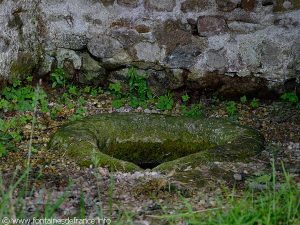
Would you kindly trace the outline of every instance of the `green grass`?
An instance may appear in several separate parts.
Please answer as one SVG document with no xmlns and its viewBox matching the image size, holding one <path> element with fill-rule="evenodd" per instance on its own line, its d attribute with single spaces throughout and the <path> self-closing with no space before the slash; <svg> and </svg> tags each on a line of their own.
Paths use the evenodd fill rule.
<svg viewBox="0 0 300 225">
<path fill-rule="evenodd" d="M 276 179 L 276 174 L 274 164 L 273 165 L 272 181 L 268 185 L 266 190 L 260 192 L 256 192 L 249 190 L 244 192 L 241 197 L 236 197 L 234 190 L 231 194 L 227 194 L 224 198 L 223 196 L 218 203 L 217 207 L 198 211 L 194 211 L 190 203 L 183 199 L 187 208 L 172 215 L 164 215 L 159 217 L 160 219 L 168 221 L 169 224 L 176 224 L 180 221 L 184 221 L 185 224 L 206 225 L 252 225 L 257 224 L 266 225 L 289 224 L 300 224 L 300 190 L 293 183 L 290 176 L 285 172 L 284 167 L 285 182 L 279 185 L 281 189 L 277 190 Z"/>
</svg>

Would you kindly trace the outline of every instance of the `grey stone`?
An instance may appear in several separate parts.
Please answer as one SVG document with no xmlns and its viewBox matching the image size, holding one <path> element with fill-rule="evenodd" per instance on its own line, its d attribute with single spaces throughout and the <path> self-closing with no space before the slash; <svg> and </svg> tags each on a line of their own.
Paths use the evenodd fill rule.
<svg viewBox="0 0 300 225">
<path fill-rule="evenodd" d="M 93 59 L 88 53 L 85 53 L 81 55 L 82 59 L 82 72 L 84 72 L 80 74 L 78 78 L 80 83 L 89 84 L 99 84 L 104 82 L 106 78 L 106 71 L 101 65 L 101 63 Z"/>
<path fill-rule="evenodd" d="M 171 12 L 176 5 L 176 1 L 174 0 L 145 0 L 145 8 L 150 9 L 148 10 L 162 11 L 166 11 Z"/>
<path fill-rule="evenodd" d="M 171 72 L 171 74 L 169 78 L 169 83 L 170 89 L 177 89 L 183 86 L 184 84 L 184 70 L 180 69 L 172 69 Z"/>
<path fill-rule="evenodd" d="M 91 39 L 88 43 L 87 48 L 88 46 L 88 51 L 95 57 L 100 59 L 107 58 L 111 58 L 113 57 L 121 51 L 122 51 L 122 46 L 119 41 L 115 39 L 108 36 L 102 35 L 101 36 L 95 37 Z"/>
<path fill-rule="evenodd" d="M 150 62 L 162 62 L 165 57 L 166 51 L 164 48 L 159 47 L 157 43 L 142 42 L 135 45 L 135 48 L 138 60 Z"/>
<path fill-rule="evenodd" d="M 243 178 L 241 174 L 236 173 L 233 175 L 235 180 L 238 181 L 242 181 Z"/>
<path fill-rule="evenodd" d="M 206 53 L 206 63 L 210 68 L 214 68 L 220 70 L 220 69 L 224 69 L 225 65 L 226 65 L 226 61 L 224 56 L 223 56 L 219 53 L 214 51 L 210 51 Z"/>
<path fill-rule="evenodd" d="M 76 50 L 81 50 L 85 48 L 87 44 L 88 40 L 88 38 L 83 34 L 70 33 L 70 31 L 67 31 L 63 32 L 56 32 L 53 34 L 52 45 L 53 45 L 57 48 L 62 48 Z"/>
<path fill-rule="evenodd" d="M 198 56 L 202 53 L 202 47 L 199 46 L 195 44 L 191 44 L 189 45 L 179 46 L 166 57 L 166 61 L 167 65 L 171 68 L 188 68 L 195 64 L 196 61 Z"/>
<path fill-rule="evenodd" d="M 242 33 L 246 33 L 255 32 L 257 30 L 262 29 L 265 27 L 259 24 L 250 23 L 235 21 L 232 22 L 229 22 L 227 23 L 229 30 L 236 32 Z"/>
<path fill-rule="evenodd" d="M 55 58 L 51 56 L 47 55 L 46 54 L 43 58 L 42 62 L 38 71 L 39 76 L 44 76 L 50 73 L 52 70 L 54 66 L 55 62 Z"/>
<path fill-rule="evenodd" d="M 82 64 L 82 60 L 81 56 L 76 53 L 75 51 L 67 49 L 59 49 L 56 54 L 57 64 L 58 67 L 61 68 L 64 66 L 64 62 L 67 60 L 73 63 L 74 69 L 78 69 L 77 70 L 81 69 Z"/>
<path fill-rule="evenodd" d="M 102 62 L 108 65 L 116 65 L 126 63 L 131 61 L 130 57 L 126 51 L 124 49 L 121 43 L 116 39 L 109 36 L 103 35 L 92 38 L 91 40 L 90 40 L 87 46 L 89 52 L 95 57 L 102 60 Z"/>
<path fill-rule="evenodd" d="M 0 36 L 0 51 L 4 53 L 5 52 L 9 49 L 9 45 L 10 43 L 9 39 L 8 39 L 4 37 Z"/>
<path fill-rule="evenodd" d="M 283 3 L 283 7 L 286 9 L 290 9 L 293 8 L 293 4 L 289 1 L 284 1 Z"/>
<path fill-rule="evenodd" d="M 279 46 L 275 43 L 268 42 L 264 42 L 262 46 L 262 61 L 263 65 L 269 65 L 274 66 L 278 65 L 280 60 L 281 50 Z"/>
</svg>

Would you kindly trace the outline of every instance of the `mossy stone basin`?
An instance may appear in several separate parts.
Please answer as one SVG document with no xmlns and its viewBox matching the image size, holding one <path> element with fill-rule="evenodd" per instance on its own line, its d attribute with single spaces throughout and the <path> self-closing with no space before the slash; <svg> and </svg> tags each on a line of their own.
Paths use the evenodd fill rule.
<svg viewBox="0 0 300 225">
<path fill-rule="evenodd" d="M 79 121 L 73 122 L 61 128 L 52 138 L 49 144 L 49 149 L 59 151 L 65 155 L 72 158 L 81 166 L 87 166 L 91 165 L 107 167 L 112 171 L 118 170 L 123 171 L 135 171 L 150 168 L 161 171 L 168 171 L 185 166 L 195 167 L 207 162 L 218 161 L 244 161 L 257 154 L 263 149 L 264 143 L 264 139 L 262 135 L 253 129 L 243 126 L 221 119 L 195 119 L 179 116 L 171 116 L 130 113 L 117 113 L 113 114 L 102 114 L 88 117 Z"/>
</svg>

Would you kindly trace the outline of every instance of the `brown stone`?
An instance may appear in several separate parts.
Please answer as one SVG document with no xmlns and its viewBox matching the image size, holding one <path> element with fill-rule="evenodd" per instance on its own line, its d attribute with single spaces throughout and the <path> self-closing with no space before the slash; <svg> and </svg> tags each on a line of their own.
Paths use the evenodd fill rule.
<svg viewBox="0 0 300 225">
<path fill-rule="evenodd" d="M 68 78 L 71 79 L 73 79 L 75 77 L 76 73 L 76 68 L 75 70 L 73 62 L 69 60 L 65 60 L 63 64 L 63 68 L 66 73 Z"/>
<path fill-rule="evenodd" d="M 174 0 L 145 0 L 144 5 L 146 9 L 153 11 L 166 11 L 171 12 L 176 5 L 176 1 Z"/>
<path fill-rule="evenodd" d="M 166 52 L 167 54 L 171 52 L 179 45 L 186 45 L 190 43 L 191 42 L 192 34 L 188 32 L 183 30 L 183 25 L 179 21 L 167 20 L 160 26 L 156 28 L 155 32 L 154 32 L 156 37 L 159 44 L 162 45 L 166 46 Z"/>
<path fill-rule="evenodd" d="M 229 12 L 235 9 L 236 7 L 237 9 L 237 4 L 235 3 L 230 0 L 216 0 L 216 1 L 218 8 L 219 11 L 228 12 Z"/>
<path fill-rule="evenodd" d="M 112 5 L 113 5 L 115 0 L 101 0 L 102 4 L 106 7 Z"/>
<path fill-rule="evenodd" d="M 210 6 L 210 1 L 208 0 L 187 0 L 181 4 L 181 11 L 185 13 L 190 12 L 199 12 L 205 10 L 207 10 Z"/>
<path fill-rule="evenodd" d="M 147 25 L 139 24 L 141 25 L 137 25 L 136 24 L 135 29 L 138 33 L 146 33 L 150 32 L 150 27 L 146 26 Z"/>
<path fill-rule="evenodd" d="M 131 28 L 131 21 L 128 19 L 122 18 L 117 20 L 116 20 L 111 23 L 110 27 L 113 28 L 119 28 L 123 27 L 127 28 Z"/>
<path fill-rule="evenodd" d="M 122 6 L 133 8 L 136 8 L 138 6 L 138 2 L 140 1 L 137 0 L 117 0 L 117 3 Z"/>
<path fill-rule="evenodd" d="M 253 11 L 256 5 L 256 0 L 242 0 L 241 2 L 241 6 L 244 10 L 249 11 Z"/>
<path fill-rule="evenodd" d="M 198 32 L 200 36 L 210 36 L 215 35 L 226 32 L 227 31 L 227 27 L 226 22 L 223 18 L 214 16 L 202 16 L 198 18 L 197 24 Z"/>
<path fill-rule="evenodd" d="M 244 95 L 249 96 L 253 96 L 263 98 L 270 94 L 267 86 L 267 82 L 265 79 L 252 76 L 244 77 L 240 77 L 236 76 L 232 77 L 225 75 L 212 72 L 207 74 L 203 77 L 196 81 L 192 81 L 188 82 L 188 86 L 202 91 L 207 93 L 210 91 L 224 97 L 234 99 L 239 99 L 239 97 Z"/>
</svg>

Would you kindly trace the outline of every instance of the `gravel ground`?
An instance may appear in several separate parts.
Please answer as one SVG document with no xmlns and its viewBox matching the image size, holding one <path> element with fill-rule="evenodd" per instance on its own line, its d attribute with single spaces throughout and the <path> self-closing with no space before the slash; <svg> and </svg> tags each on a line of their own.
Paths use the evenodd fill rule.
<svg viewBox="0 0 300 225">
<path fill-rule="evenodd" d="M 245 188 L 264 189 L 263 185 L 256 183 L 254 178 L 263 174 L 270 174 L 271 168 L 270 160 L 274 157 L 279 179 L 283 177 L 281 163 L 283 162 L 286 168 L 300 188 L 300 111 L 283 103 L 262 103 L 259 108 L 254 109 L 244 104 L 237 104 L 238 112 L 237 120 L 242 124 L 250 126 L 259 130 L 263 133 L 266 139 L 266 149 L 259 155 L 251 159 L 249 163 L 225 163 L 217 162 L 198 168 L 206 174 L 201 181 L 192 180 L 188 183 L 179 183 L 171 179 L 169 175 L 165 175 L 148 170 L 134 173 L 111 173 L 105 168 L 80 168 L 73 162 L 61 156 L 47 150 L 47 143 L 52 135 L 61 125 L 65 123 L 73 111 L 66 108 L 57 120 L 53 120 L 47 115 L 39 115 L 33 134 L 33 146 L 37 149 L 32 156 L 31 161 L 32 168 L 30 184 L 34 194 L 25 198 L 27 205 L 26 212 L 33 215 L 36 210 L 44 213 L 47 202 L 54 202 L 62 196 L 66 194 L 65 201 L 58 210 L 57 217 L 64 217 L 80 215 L 80 205 L 85 204 L 86 215 L 92 218 L 102 215 L 115 219 L 127 215 L 132 215 L 135 224 L 161 224 L 156 217 L 166 211 L 171 214 L 185 207 L 184 203 L 178 193 L 184 196 L 192 206 L 194 210 L 202 210 L 216 207 L 218 198 L 224 193 L 224 186 L 231 188 L 235 186 L 242 192 Z M 11 152 L 7 157 L 0 159 L 0 166 L 6 187 L 11 181 L 12 174 L 18 170 L 19 175 L 24 168 L 27 156 L 28 142 L 32 128 L 31 124 L 27 124 L 23 129 L 24 141 L 18 146 L 20 150 L 15 153 Z M 111 106 L 111 99 L 105 94 L 96 98 L 89 98 L 86 107 L 89 115 L 106 112 L 131 112 L 174 114 L 179 114 L 179 107 L 178 103 L 172 112 L 162 112 L 152 108 L 146 109 L 140 108 L 136 109 L 126 106 L 114 111 Z M 208 117 L 228 117 L 224 101 L 214 105 L 206 103 L 205 112 Z M 216 171 L 215 176 L 210 175 L 212 170 Z M 55 105 L 54 101 L 49 105 Z"/>
</svg>

